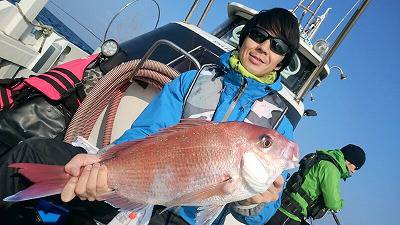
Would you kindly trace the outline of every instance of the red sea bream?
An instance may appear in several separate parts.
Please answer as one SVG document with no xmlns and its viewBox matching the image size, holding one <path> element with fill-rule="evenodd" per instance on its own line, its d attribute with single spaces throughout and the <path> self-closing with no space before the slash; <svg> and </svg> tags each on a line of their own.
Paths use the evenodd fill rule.
<svg viewBox="0 0 400 225">
<path fill-rule="evenodd" d="M 299 155 L 298 145 L 288 140 L 274 130 L 242 122 L 231 122 L 217 123 L 194 119 L 189 119 L 169 128 L 161 130 L 159 133 L 140 140 L 128 142 L 110 148 L 105 154 L 101 155 L 102 163 L 106 165 L 108 170 L 108 185 L 113 191 L 101 197 L 116 208 L 136 210 L 152 205 L 164 205 L 168 207 L 185 205 L 202 206 L 196 218 L 197 224 L 210 224 L 227 203 L 245 199 L 266 191 L 273 182 L 284 170 L 297 166 Z M 64 173 L 63 166 L 46 166 L 38 164 L 17 163 L 9 166 L 22 169 L 18 171 L 36 183 L 29 188 L 5 199 L 9 201 L 20 201 L 60 193 L 69 176 Z M 47 174 L 41 178 L 38 174 L 50 170 L 52 175 Z"/>
</svg>

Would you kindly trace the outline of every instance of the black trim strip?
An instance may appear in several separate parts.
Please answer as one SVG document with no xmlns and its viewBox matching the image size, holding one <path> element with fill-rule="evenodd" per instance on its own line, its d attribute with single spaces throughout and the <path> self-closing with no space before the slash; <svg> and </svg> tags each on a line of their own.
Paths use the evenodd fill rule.
<svg viewBox="0 0 400 225">
<path fill-rule="evenodd" d="M 65 78 L 65 77 L 58 73 L 50 71 L 49 71 L 45 73 L 43 73 L 51 76 L 53 76 L 66 86 L 67 89 L 69 90 L 75 87 Z"/>
<path fill-rule="evenodd" d="M 67 92 L 66 90 L 61 87 L 63 86 L 61 86 L 54 80 L 50 78 L 43 75 L 38 75 L 37 78 L 39 78 L 45 81 L 55 88 L 61 95 L 63 98 Z M 40 89 L 39 91 L 41 91 Z"/>
<path fill-rule="evenodd" d="M 73 80 L 76 85 L 78 83 L 81 82 L 77 77 L 77 76 L 70 71 L 66 69 L 62 68 L 53 68 L 55 69 L 51 69 L 53 70 L 61 72 L 68 76 L 71 80 Z"/>
<path fill-rule="evenodd" d="M 10 103 L 8 98 L 6 89 L 1 87 L 0 86 L 0 91 L 1 97 L 3 101 L 3 109 L 8 108 L 10 107 Z"/>
</svg>

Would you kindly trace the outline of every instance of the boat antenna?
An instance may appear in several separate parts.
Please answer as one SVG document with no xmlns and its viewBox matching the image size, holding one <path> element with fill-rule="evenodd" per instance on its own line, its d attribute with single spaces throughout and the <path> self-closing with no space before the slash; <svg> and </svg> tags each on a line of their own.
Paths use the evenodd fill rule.
<svg viewBox="0 0 400 225">
<path fill-rule="evenodd" d="M 127 7 L 136 2 L 140 0 L 134 0 L 128 3 L 117 12 L 113 17 L 107 27 L 106 31 L 104 35 L 103 42 L 106 40 L 106 37 L 109 29 L 111 25 L 117 16 L 127 8 Z M 155 3 L 157 7 L 158 13 L 157 20 L 154 29 L 156 29 L 158 25 L 160 18 L 160 7 L 156 0 L 150 0 Z"/>
<path fill-rule="evenodd" d="M 95 38 L 99 40 L 99 42 L 102 42 L 102 40 L 87 27 L 81 23 L 66 11 L 63 9 L 58 5 L 54 2 L 50 0 L 49 2 L 51 3 L 60 10 L 76 22 L 82 27 L 95 37 Z"/>
<path fill-rule="evenodd" d="M 187 15 L 183 21 L 184 22 L 188 23 L 188 22 L 192 15 L 195 9 L 196 8 L 199 1 L 200 0 L 195 0 L 189 11 Z"/>
<path fill-rule="evenodd" d="M 325 39 L 325 41 L 329 41 L 328 40 L 330 37 L 336 30 L 341 24 L 344 20 L 350 13 L 360 1 L 361 0 L 357 0 L 355 4 L 352 7 L 339 22 L 335 27 Z"/>
</svg>

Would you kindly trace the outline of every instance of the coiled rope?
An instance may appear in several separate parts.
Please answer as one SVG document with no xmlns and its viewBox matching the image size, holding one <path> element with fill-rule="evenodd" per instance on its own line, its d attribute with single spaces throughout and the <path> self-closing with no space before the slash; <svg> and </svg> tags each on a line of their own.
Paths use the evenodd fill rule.
<svg viewBox="0 0 400 225">
<path fill-rule="evenodd" d="M 122 64 L 114 68 L 101 79 L 99 81 L 84 100 L 73 117 L 67 130 L 64 141 L 70 143 L 78 136 L 82 136 L 87 140 L 96 122 L 103 110 L 107 107 L 105 118 L 107 118 L 104 131 L 102 145 L 105 146 L 110 144 L 111 133 L 117 109 L 126 89 L 128 88 L 130 84 L 129 79 L 133 76 L 134 80 L 142 81 L 161 89 L 165 84 L 178 76 L 179 72 L 168 66 L 159 62 L 151 60 L 146 60 L 144 64 L 135 75 L 131 73 L 141 60 L 137 59 Z"/>
</svg>

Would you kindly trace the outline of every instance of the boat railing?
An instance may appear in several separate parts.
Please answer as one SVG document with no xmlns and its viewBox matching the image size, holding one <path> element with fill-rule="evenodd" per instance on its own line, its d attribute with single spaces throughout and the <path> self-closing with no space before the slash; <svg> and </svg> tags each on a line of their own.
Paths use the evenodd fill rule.
<svg viewBox="0 0 400 225">
<path fill-rule="evenodd" d="M 131 83 L 133 80 L 133 75 L 137 73 L 138 70 L 142 67 L 144 63 L 151 55 L 160 45 L 166 45 L 177 51 L 181 53 L 194 63 L 194 64 L 198 70 L 199 70 L 201 66 L 197 59 L 194 57 L 189 53 L 172 42 L 164 39 L 162 39 L 155 42 L 144 55 L 141 59 L 136 67 L 132 72 L 132 76 L 130 79 Z"/>
</svg>

